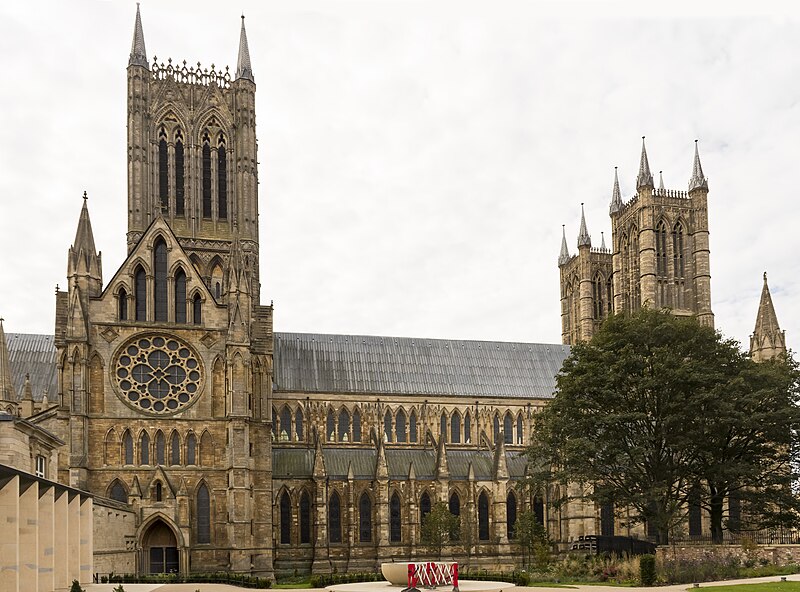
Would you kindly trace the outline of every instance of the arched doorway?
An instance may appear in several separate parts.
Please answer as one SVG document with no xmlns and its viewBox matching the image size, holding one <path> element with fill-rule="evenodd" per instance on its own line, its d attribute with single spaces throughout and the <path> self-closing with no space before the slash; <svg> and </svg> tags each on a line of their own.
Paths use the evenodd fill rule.
<svg viewBox="0 0 800 592">
<path fill-rule="evenodd" d="M 143 571 L 150 574 L 175 573 L 179 572 L 179 556 L 177 542 L 174 532 L 164 521 L 157 519 L 145 531 L 142 538 L 142 546 L 145 564 Z"/>
</svg>

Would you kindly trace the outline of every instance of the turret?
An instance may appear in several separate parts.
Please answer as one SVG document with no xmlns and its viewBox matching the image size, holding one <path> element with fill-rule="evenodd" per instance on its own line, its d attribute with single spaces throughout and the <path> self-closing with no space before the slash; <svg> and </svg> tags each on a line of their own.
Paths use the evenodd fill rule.
<svg viewBox="0 0 800 592">
<path fill-rule="evenodd" d="M 691 177 L 688 186 L 690 199 L 694 208 L 699 214 L 695 216 L 694 239 L 692 243 L 693 250 L 692 254 L 695 264 L 695 296 L 697 309 L 696 314 L 698 319 L 702 324 L 714 327 L 714 316 L 711 309 L 711 295 L 710 250 L 708 220 L 708 182 L 703 172 L 700 160 L 697 140 L 695 140 L 695 147 Z"/>
<path fill-rule="evenodd" d="M 594 331 L 593 300 L 593 272 L 591 248 L 591 238 L 588 232 L 584 210 L 584 204 L 581 202 L 581 220 L 578 238 L 578 262 L 579 284 L 579 313 L 580 339 L 589 341 Z"/>
<path fill-rule="evenodd" d="M 768 285 L 766 272 L 764 272 L 762 292 L 754 330 L 750 342 L 750 355 L 756 361 L 764 361 L 786 353 L 785 333 L 780 329 Z"/>
</svg>

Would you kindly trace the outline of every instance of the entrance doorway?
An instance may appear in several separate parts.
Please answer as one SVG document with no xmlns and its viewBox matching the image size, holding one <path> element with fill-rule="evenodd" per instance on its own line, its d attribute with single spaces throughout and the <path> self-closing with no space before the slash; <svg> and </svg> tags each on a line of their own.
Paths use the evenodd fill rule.
<svg viewBox="0 0 800 592">
<path fill-rule="evenodd" d="M 179 572 L 179 556 L 175 534 L 162 520 L 156 520 L 147 530 L 143 536 L 143 546 L 145 562 L 144 571 L 149 574 L 174 573 Z"/>
</svg>

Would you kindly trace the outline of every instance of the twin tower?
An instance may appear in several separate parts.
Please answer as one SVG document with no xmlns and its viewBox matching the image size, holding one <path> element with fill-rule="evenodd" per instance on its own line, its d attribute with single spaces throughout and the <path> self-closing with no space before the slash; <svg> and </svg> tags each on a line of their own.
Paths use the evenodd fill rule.
<svg viewBox="0 0 800 592">
<path fill-rule="evenodd" d="M 632 312 L 643 306 L 671 309 L 675 315 L 695 315 L 703 325 L 714 326 L 714 316 L 711 309 L 708 210 L 708 183 L 702 169 L 697 143 L 687 191 L 666 189 L 660 176 L 659 186 L 655 187 L 643 138 L 639 170 L 636 180 L 637 194 L 623 203 L 616 169 L 609 211 L 612 225 L 611 249 L 606 246 L 604 237 L 599 248 L 593 247 L 582 210 L 576 255 L 570 255 L 564 233 L 559 258 L 562 331 L 562 343 L 569 344 L 588 341 L 610 313 Z M 751 353 L 755 359 L 764 359 L 785 352 L 785 338 L 778 324 L 765 276 L 755 331 L 751 339 Z"/>
</svg>

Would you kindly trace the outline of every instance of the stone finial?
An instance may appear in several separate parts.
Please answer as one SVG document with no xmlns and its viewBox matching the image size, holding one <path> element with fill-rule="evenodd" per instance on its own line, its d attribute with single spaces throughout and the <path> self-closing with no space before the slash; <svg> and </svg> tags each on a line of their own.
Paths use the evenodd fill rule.
<svg viewBox="0 0 800 592">
<path fill-rule="evenodd" d="M 585 218 L 584 209 L 584 203 L 581 203 L 581 218 L 580 229 L 578 237 L 578 247 L 591 247 L 591 239 L 587 229 Z"/>
<path fill-rule="evenodd" d="M 134 32 L 129 60 L 129 66 L 140 66 L 149 69 L 141 20 L 139 4 L 137 1 L 137 6 Z"/>
<path fill-rule="evenodd" d="M 649 163 L 646 151 L 645 140 L 645 136 L 642 136 L 642 147 L 639 171 L 637 178 L 637 190 L 640 190 L 644 188 L 653 188 L 653 177 L 650 170 Z"/>
<path fill-rule="evenodd" d="M 689 181 L 689 191 L 700 189 L 708 190 L 708 185 L 707 178 L 704 176 L 699 155 L 698 140 L 695 140 L 695 151 L 693 164 L 692 175 Z"/>
<path fill-rule="evenodd" d="M 558 260 L 558 265 L 561 266 L 568 262 L 570 258 L 565 233 L 565 227 L 566 226 L 562 225 L 562 241 L 560 254 Z"/>
<path fill-rule="evenodd" d="M 615 213 L 622 209 L 623 205 L 619 184 L 618 177 L 618 170 L 615 166 L 614 183 L 612 191 L 612 197 L 610 206 L 609 210 L 611 215 Z"/>
<path fill-rule="evenodd" d="M 242 22 L 241 26 L 239 50 L 237 64 L 237 69 L 235 79 L 246 79 L 254 83 L 254 77 L 251 64 L 248 44 L 244 20 L 244 15 L 242 15 Z"/>
</svg>

